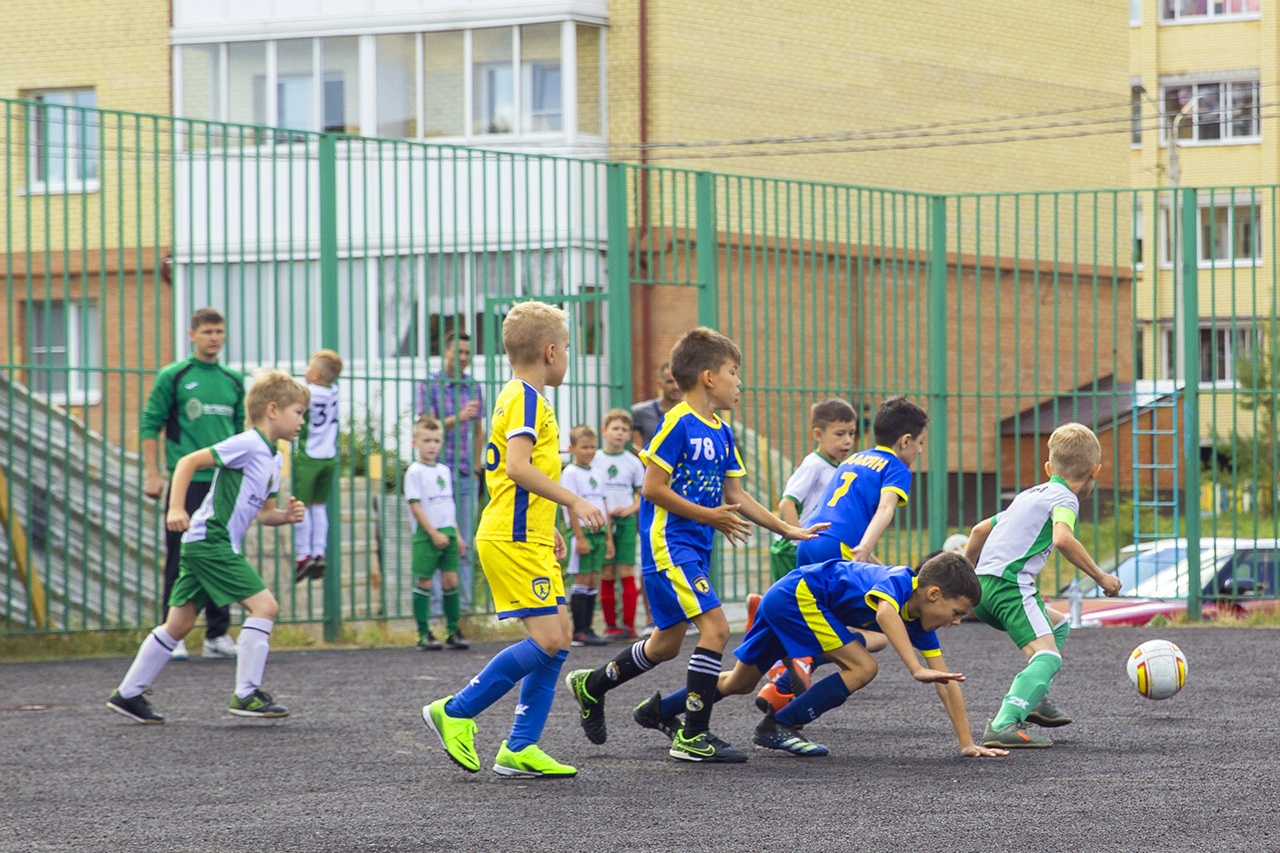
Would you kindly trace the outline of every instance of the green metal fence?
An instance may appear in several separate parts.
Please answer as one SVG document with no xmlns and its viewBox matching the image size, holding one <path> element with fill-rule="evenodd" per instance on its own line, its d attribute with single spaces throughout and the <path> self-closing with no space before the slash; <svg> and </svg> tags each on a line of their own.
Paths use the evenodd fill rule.
<svg viewBox="0 0 1280 853">
<path fill-rule="evenodd" d="M 4 521 L 1 623 L 8 632 L 142 627 L 157 619 L 162 538 L 160 509 L 142 496 L 137 419 L 157 369 L 185 352 L 185 317 L 204 303 L 219 307 L 230 321 L 224 361 L 238 368 L 281 367 L 300 375 L 310 352 L 325 345 L 343 354 L 344 478 L 333 498 L 329 572 L 324 584 L 293 584 L 291 532 L 256 528 L 245 547 L 281 601 L 281 621 L 323 621 L 330 637 L 344 621 L 410 616 L 410 525 L 399 492 L 422 381 L 441 367 L 443 337 L 453 329 L 473 335 L 472 377 L 490 402 L 510 373 L 500 350 L 500 321 L 513 302 L 536 297 L 564 306 L 573 318 L 569 381 L 549 392 L 563 429 L 632 402 L 632 361 L 655 366 L 671 330 L 703 321 L 731 335 L 744 349 L 742 405 L 731 416 L 758 500 L 774 506 L 791 469 L 811 448 L 806 411 L 814 401 L 835 394 L 855 404 L 867 442 L 875 404 L 902 393 L 927 406 L 932 422 L 911 498 L 878 549 L 882 559 L 909 562 L 1007 504 L 1013 494 L 1042 478 L 1047 435 L 1064 420 L 1081 420 L 1099 431 L 1107 466 L 1082 520 L 1081 537 L 1099 560 L 1174 547 L 1173 597 L 1249 599 L 1275 592 L 1276 550 L 1277 526 L 1275 415 L 1278 389 L 1273 187 L 942 196 L 223 124 L 0 100 L 0 211 L 4 224 L 4 288 L 0 517 Z M 717 586 L 728 601 L 766 585 L 769 537 L 759 533 L 746 546 L 717 556 Z M 1074 570 L 1052 563 L 1041 588 L 1056 592 Z M 1127 566 L 1137 582 L 1149 568 L 1140 555 Z"/>
</svg>

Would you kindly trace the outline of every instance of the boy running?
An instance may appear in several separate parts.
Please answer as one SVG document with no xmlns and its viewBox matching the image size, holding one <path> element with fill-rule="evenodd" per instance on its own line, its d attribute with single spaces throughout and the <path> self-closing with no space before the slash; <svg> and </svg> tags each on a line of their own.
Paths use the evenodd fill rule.
<svg viewBox="0 0 1280 853">
<path fill-rule="evenodd" d="M 306 420 L 299 437 L 299 447 L 294 459 L 294 495 L 307 506 L 306 517 L 295 527 L 296 581 L 322 578 L 326 567 L 325 555 L 329 526 L 326 504 L 333 484 L 339 475 L 339 391 L 336 382 L 343 368 L 342 358 L 334 350 L 322 349 L 311 356 L 305 376 L 310 397 Z"/>
<path fill-rule="evenodd" d="M 530 777 L 572 777 L 578 771 L 551 758 L 537 746 L 550 709 L 558 677 L 572 641 L 559 560 L 567 547 L 555 527 L 556 504 L 564 505 L 586 528 L 599 529 L 607 522 L 602 512 L 558 484 L 561 471 L 558 428 L 555 413 L 542 391 L 562 384 L 568 365 L 569 335 L 564 311 L 533 300 L 515 305 L 502 323 L 502 342 L 515 375 L 497 398 L 485 457 L 486 481 L 490 496 L 475 537 L 475 549 L 491 589 L 499 618 L 521 618 L 531 636 L 499 652 L 463 690 L 422 707 L 422 719 L 437 735 L 450 759 L 469 772 L 479 772 L 480 764 L 474 745 L 476 726 L 473 718 L 522 682 L 511 734 L 501 747 L 492 769 L 500 775 Z"/>
<path fill-rule="evenodd" d="M 593 743 L 605 743 L 604 694 L 679 653 L 689 622 L 697 626 L 701 636 L 688 666 L 686 716 L 683 728 L 674 734 L 668 754 L 681 761 L 745 762 L 747 755 L 709 732 L 710 711 L 730 628 L 708 576 L 714 531 L 719 530 L 734 544 L 746 541 L 753 522 L 789 538 L 806 539 L 825 524 L 803 530 L 781 521 L 746 493 L 742 483 L 745 471 L 730 428 L 716 413 L 734 407 L 739 398 L 741 352 L 730 339 L 702 326 L 683 335 L 671 351 L 671 370 L 686 398 L 668 413 L 661 427 L 641 456 L 646 465 L 640 513 L 643 575 L 646 592 L 657 630 L 644 641 L 636 642 L 602 668 L 572 672 L 565 679 L 578 703 L 584 732 Z"/>
<path fill-rule="evenodd" d="M 1053 741 L 1028 729 L 1028 723 L 1049 727 L 1067 725 L 1073 720 L 1047 698 L 1051 683 L 1062 664 L 1061 652 L 1070 629 L 1067 615 L 1044 608 L 1035 579 L 1056 547 L 1069 562 L 1093 579 L 1110 598 L 1119 595 L 1121 584 L 1118 578 L 1102 572 L 1074 534 L 1080 500 L 1090 495 L 1102 466 L 1100 443 L 1091 429 L 1077 422 L 1057 427 L 1048 440 L 1049 458 L 1044 467 L 1048 481 L 1019 493 L 1007 509 L 973 527 L 965 556 L 974 563 L 984 592 L 974 614 L 985 623 L 1006 632 L 1027 658 L 1027 666 L 1016 676 L 995 718 L 985 727 L 983 745 L 1016 748 L 1051 747 Z"/>
<path fill-rule="evenodd" d="M 182 457 L 174 469 L 166 521 L 169 530 L 183 532 L 178 576 L 171 593 L 167 620 L 143 641 L 132 665 L 106 704 L 112 710 L 141 723 L 164 723 L 164 716 L 154 711 L 143 695 L 169 660 L 171 652 L 193 627 L 198 611 L 210 603 L 221 607 L 237 601 L 249 612 L 242 626 L 230 712 L 236 716 L 283 717 L 290 713 L 260 689 L 278 602 L 240 552 L 241 541 L 253 520 L 272 527 L 301 521 L 306 505 L 292 497 L 286 510 L 275 508 L 284 456 L 275 448 L 279 439 L 292 440 L 301 429 L 308 400 L 307 388 L 283 371 L 269 371 L 255 381 L 246 398 L 247 417 L 252 427 L 217 444 Z M 192 517 L 184 510 L 186 491 L 196 470 L 215 468 L 208 495 Z"/>
<path fill-rule="evenodd" d="M 459 556 L 466 552 L 467 544 L 457 531 L 457 512 L 454 498 L 452 474 L 449 467 L 437 461 L 443 442 L 444 434 L 442 424 L 434 417 L 423 415 L 413 425 L 413 445 L 418 456 L 405 473 L 404 494 L 409 507 L 412 536 L 412 575 L 415 581 L 413 609 L 418 631 L 417 650 L 440 650 L 442 646 L 432 633 L 429 624 L 432 583 L 436 571 L 441 575 L 442 599 L 447 633 L 444 645 L 453 650 L 466 650 L 469 646 L 459 631 Z"/>
<path fill-rule="evenodd" d="M 597 472 L 603 479 L 615 546 L 614 560 L 605 564 L 601 570 L 600 599 L 606 625 L 605 639 L 621 641 L 637 639 L 635 624 L 638 594 L 634 569 L 634 562 L 638 547 L 638 515 L 641 501 L 640 492 L 644 478 L 644 464 L 628 448 L 633 426 L 630 413 L 625 409 L 611 409 L 605 417 L 602 433 L 603 448 L 596 456 Z M 618 625 L 616 590 L 621 585 L 621 626 Z"/>
</svg>

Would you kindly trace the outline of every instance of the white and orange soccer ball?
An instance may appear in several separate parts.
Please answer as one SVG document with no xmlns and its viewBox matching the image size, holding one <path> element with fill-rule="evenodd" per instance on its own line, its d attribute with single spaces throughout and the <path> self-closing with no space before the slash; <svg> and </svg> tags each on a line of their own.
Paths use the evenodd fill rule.
<svg viewBox="0 0 1280 853">
<path fill-rule="evenodd" d="M 1129 678 L 1140 694 L 1147 698 L 1158 700 L 1167 699 L 1178 693 L 1185 683 L 1187 671 L 1187 658 L 1176 644 L 1165 640 L 1150 640 L 1136 647 L 1128 658 L 1127 667 Z"/>
</svg>

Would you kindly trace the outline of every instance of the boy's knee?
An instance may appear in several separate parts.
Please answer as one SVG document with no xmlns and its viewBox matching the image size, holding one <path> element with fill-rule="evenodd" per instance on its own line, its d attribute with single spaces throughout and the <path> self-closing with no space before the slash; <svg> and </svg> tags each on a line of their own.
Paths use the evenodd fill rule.
<svg viewBox="0 0 1280 853">
<path fill-rule="evenodd" d="M 727 644 L 731 632 L 727 623 L 722 622 L 700 627 L 700 634 L 698 643 L 701 647 L 718 651 L 723 651 Z"/>
<path fill-rule="evenodd" d="M 842 672 L 842 677 L 850 691 L 856 690 L 865 685 L 875 678 L 878 673 L 878 665 L 874 659 L 868 656 L 866 660 L 855 664 Z"/>
<path fill-rule="evenodd" d="M 674 659 L 679 653 L 683 637 L 670 637 L 662 636 L 663 632 L 654 632 L 645 643 L 644 648 L 645 656 L 655 664 L 664 662 Z"/>
<path fill-rule="evenodd" d="M 416 578 L 416 584 L 419 589 L 430 590 L 432 584 L 431 579 L 427 578 Z"/>
</svg>

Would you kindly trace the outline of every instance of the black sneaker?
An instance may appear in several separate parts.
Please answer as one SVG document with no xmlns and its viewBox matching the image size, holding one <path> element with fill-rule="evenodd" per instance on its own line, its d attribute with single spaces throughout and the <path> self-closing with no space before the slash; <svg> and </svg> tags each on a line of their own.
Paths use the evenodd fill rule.
<svg viewBox="0 0 1280 853">
<path fill-rule="evenodd" d="M 708 731 L 686 739 L 682 730 L 675 734 L 669 752 L 670 756 L 683 761 L 717 763 L 744 763 L 749 759 L 745 753 L 729 744 Z"/>
<path fill-rule="evenodd" d="M 565 682 L 580 709 L 580 721 L 587 737 L 592 743 L 601 744 L 606 743 L 607 733 L 604 712 L 603 694 L 598 698 L 591 695 L 586 688 L 586 683 L 593 670 L 582 669 L 570 672 L 566 677 Z"/>
<path fill-rule="evenodd" d="M 290 712 L 287 708 L 275 702 L 269 693 L 258 689 L 248 697 L 240 698 L 233 693 L 229 709 L 233 715 L 253 717 L 271 718 L 288 716 Z"/>
<path fill-rule="evenodd" d="M 107 708 L 143 724 L 161 724 L 165 722 L 165 717 L 154 711 L 149 703 L 142 694 L 129 698 L 122 697 L 118 690 L 114 690 L 107 702 Z"/>
<path fill-rule="evenodd" d="M 295 583 L 299 583 L 305 580 L 309 579 L 314 562 L 316 558 L 312 557 L 297 561 L 295 573 Z"/>
<path fill-rule="evenodd" d="M 757 726 L 753 736 L 753 743 L 762 747 L 783 751 L 796 756 L 809 757 L 824 756 L 829 753 L 828 747 L 805 740 L 794 728 L 777 722 L 771 709 Z"/>
<path fill-rule="evenodd" d="M 460 632 L 456 631 L 447 637 L 444 643 L 445 648 L 452 650 L 465 650 L 469 648 L 469 644 L 460 633 Z"/>
<path fill-rule="evenodd" d="M 633 720 L 642 727 L 659 731 L 669 739 L 673 739 L 680 728 L 681 722 L 677 717 L 664 716 L 661 712 L 661 692 L 656 692 L 652 697 L 639 705 L 633 713 Z"/>
<path fill-rule="evenodd" d="M 320 555 L 312 558 L 309 562 L 310 563 L 308 575 L 310 579 L 322 579 L 327 568 L 327 564 L 324 556 Z"/>
<path fill-rule="evenodd" d="M 586 646 L 603 646 L 608 644 L 608 640 L 598 635 L 593 630 L 589 629 L 583 632 L 583 644 Z"/>
<path fill-rule="evenodd" d="M 428 630 L 425 634 L 419 634 L 416 648 L 421 651 L 436 650 L 441 650 L 443 647 L 439 640 L 436 639 L 432 633 Z"/>
</svg>

